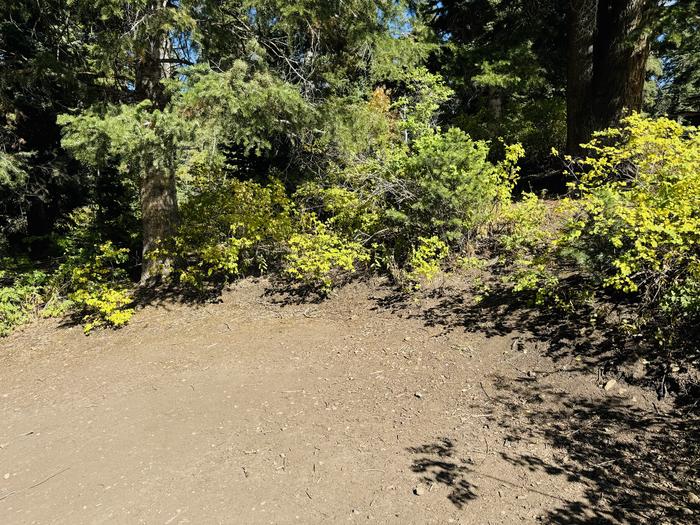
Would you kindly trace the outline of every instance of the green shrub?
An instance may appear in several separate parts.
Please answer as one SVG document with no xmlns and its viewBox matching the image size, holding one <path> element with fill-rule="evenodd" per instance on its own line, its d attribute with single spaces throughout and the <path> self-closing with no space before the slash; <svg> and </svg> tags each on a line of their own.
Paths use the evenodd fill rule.
<svg viewBox="0 0 700 525">
<path fill-rule="evenodd" d="M 495 163 L 488 161 L 490 146 L 487 142 L 473 140 L 457 127 L 442 131 L 437 127 L 439 110 L 453 93 L 442 79 L 419 67 L 401 81 L 400 86 L 390 91 L 383 89 L 375 90 L 366 106 L 374 119 L 384 119 L 386 125 L 377 127 L 361 140 L 363 147 L 359 149 L 341 147 L 342 139 L 337 142 L 337 155 L 323 172 L 323 177 L 303 186 L 297 193 L 302 209 L 313 212 L 328 226 L 346 238 L 361 239 L 367 246 L 376 246 L 374 257 L 379 266 L 405 265 L 419 237 L 429 238 L 435 236 L 452 248 L 461 249 L 467 240 L 480 234 L 494 218 L 499 206 L 510 201 L 511 191 L 518 175 L 517 164 L 524 150 L 518 145 L 500 147 L 503 162 Z M 353 141 L 353 126 L 347 126 L 345 137 Z M 395 100 L 389 99 L 393 91 L 399 95 Z"/>
<path fill-rule="evenodd" d="M 15 327 L 30 320 L 33 316 L 52 317 L 72 314 L 83 323 L 86 333 L 99 326 L 124 326 L 132 316 L 130 287 L 131 283 L 124 267 L 128 259 L 129 249 L 117 248 L 110 242 L 102 242 L 95 224 L 97 210 L 93 207 L 82 207 L 72 211 L 60 225 L 61 235 L 57 239 L 57 246 L 69 255 L 54 269 L 38 270 L 27 260 L 2 261 L 7 269 L 0 270 L 0 329 L 0 336 L 7 335 Z"/>
<path fill-rule="evenodd" d="M 437 237 L 434 236 L 429 238 L 419 237 L 417 247 L 414 247 L 408 260 L 408 270 L 405 276 L 415 290 L 419 289 L 426 283 L 434 279 L 440 271 L 441 262 L 449 255 L 449 249 L 447 245 Z"/>
<path fill-rule="evenodd" d="M 497 219 L 497 234 L 496 239 L 498 247 L 504 256 L 510 258 L 514 256 L 525 256 L 546 250 L 556 235 L 556 230 L 545 223 L 552 218 L 544 202 L 532 193 L 525 193 L 519 201 L 503 206 Z"/>
<path fill-rule="evenodd" d="M 359 243 L 342 237 L 329 228 L 315 217 L 311 215 L 303 219 L 308 223 L 307 232 L 293 234 L 289 241 L 289 252 L 286 258 L 287 265 L 285 271 L 291 277 L 309 285 L 317 287 L 325 294 L 329 293 L 338 279 L 342 276 L 355 271 L 358 265 L 369 261 L 370 257 L 368 251 Z"/>
<path fill-rule="evenodd" d="M 508 147 L 505 161 L 497 166 L 487 160 L 489 148 L 486 142 L 476 142 L 459 129 L 452 128 L 444 133 L 427 134 L 418 138 L 413 145 L 412 150 L 400 167 L 401 171 L 399 184 L 403 185 L 404 193 L 401 199 L 394 199 L 387 213 L 388 218 L 402 230 L 404 235 L 411 239 L 436 236 L 451 246 L 461 247 L 467 238 L 472 237 L 494 217 L 494 213 L 500 204 L 508 201 L 517 173 L 516 163 L 522 154 L 522 148 L 517 145 Z"/>
<path fill-rule="evenodd" d="M 16 327 L 28 321 L 33 313 L 37 312 L 41 305 L 47 277 L 47 273 L 37 270 L 19 271 L 7 270 L 0 270 L 0 336 L 7 336 Z M 7 264 L 8 260 L 2 263 Z"/>
<path fill-rule="evenodd" d="M 60 267 L 53 281 L 57 283 L 64 279 L 61 287 L 66 289 L 71 308 L 80 318 L 84 325 L 84 332 L 88 333 L 95 328 L 102 326 L 120 327 L 129 322 L 135 310 L 129 306 L 133 301 L 130 291 L 130 282 L 122 266 L 128 259 L 128 249 L 115 247 L 110 241 L 98 246 L 97 253 L 89 257 L 72 257 Z"/>
<path fill-rule="evenodd" d="M 179 262 L 179 277 L 181 282 L 199 287 L 208 279 L 236 277 L 254 271 L 264 272 L 270 265 L 280 261 L 284 252 L 284 246 L 293 231 L 292 205 L 281 182 L 274 180 L 264 187 L 252 181 L 220 180 L 216 185 L 206 184 L 203 190 L 196 192 L 183 204 L 181 212 L 181 223 L 177 237 L 167 249 L 173 252 Z"/>
<path fill-rule="evenodd" d="M 303 185 L 294 195 L 295 199 L 300 202 L 302 209 L 312 212 L 326 221 L 327 225 L 337 232 L 348 237 L 370 237 L 381 226 L 382 212 L 381 208 L 368 199 L 363 199 L 361 192 L 346 187 L 335 185 L 324 187 L 315 182 L 310 182 Z"/>
<path fill-rule="evenodd" d="M 574 215 L 568 226 L 561 246 L 577 254 L 578 262 L 604 285 L 625 293 L 636 294 L 645 306 L 654 307 L 660 304 L 680 315 L 697 315 L 697 306 L 700 301 L 698 280 L 700 261 L 700 135 L 695 128 L 688 128 L 665 118 L 654 120 L 635 115 L 624 120 L 620 128 L 599 132 L 587 146 L 590 156 L 584 160 L 584 170 L 579 181 L 574 187 L 581 198 L 571 202 Z"/>
</svg>

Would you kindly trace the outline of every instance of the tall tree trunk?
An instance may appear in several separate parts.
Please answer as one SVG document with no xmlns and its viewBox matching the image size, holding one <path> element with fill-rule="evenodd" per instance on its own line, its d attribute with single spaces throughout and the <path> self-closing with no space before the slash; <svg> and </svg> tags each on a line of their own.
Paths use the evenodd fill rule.
<svg viewBox="0 0 700 525">
<path fill-rule="evenodd" d="M 599 0 L 596 42 L 594 48 L 593 91 L 593 118 L 595 129 L 603 129 L 617 124 L 626 114 L 641 110 L 643 99 L 643 89 L 646 76 L 646 66 L 650 50 L 650 37 L 645 28 L 650 9 L 653 4 L 652 0 Z"/>
<path fill-rule="evenodd" d="M 641 109 L 647 62 L 650 50 L 650 35 L 645 29 L 654 4 L 654 0 L 569 0 L 568 25 L 567 122 L 567 151 L 575 155 L 580 153 L 580 144 L 587 142 L 593 131 L 607 128 L 615 125 L 627 114 Z"/>
<path fill-rule="evenodd" d="M 598 4 L 598 0 L 569 0 L 567 13 L 567 150 L 569 154 L 576 155 L 580 153 L 580 145 L 588 141 L 594 128 L 592 104 L 593 76 L 593 54 Z"/>
<path fill-rule="evenodd" d="M 173 267 L 171 259 L 155 251 L 161 243 L 176 234 L 179 215 L 174 171 L 168 164 L 163 165 L 154 159 L 142 167 L 140 194 L 143 243 L 142 248 L 142 271 L 141 280 L 142 284 L 167 276 Z M 161 81 L 164 76 L 162 61 L 167 36 L 155 35 L 149 39 L 136 69 L 136 94 L 138 99 L 152 101 L 155 108 L 162 109 L 167 102 Z"/>
<path fill-rule="evenodd" d="M 150 169 L 146 170 L 141 180 L 141 212 L 143 243 L 143 253 L 141 282 L 145 283 L 168 275 L 172 269 L 173 264 L 170 258 L 154 253 L 161 242 L 175 235 L 178 221 L 178 206 L 174 171 L 153 164 Z"/>
</svg>

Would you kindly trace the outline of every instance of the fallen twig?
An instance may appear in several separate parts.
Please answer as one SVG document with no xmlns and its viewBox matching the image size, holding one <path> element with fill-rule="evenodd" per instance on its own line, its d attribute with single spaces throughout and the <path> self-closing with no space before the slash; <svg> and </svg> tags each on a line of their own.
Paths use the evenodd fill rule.
<svg viewBox="0 0 700 525">
<path fill-rule="evenodd" d="M 45 483 L 55 477 L 65 472 L 71 468 L 70 466 L 59 471 L 54 474 L 35 484 L 31 486 L 24 490 L 29 490 L 37 487 Z"/>
</svg>

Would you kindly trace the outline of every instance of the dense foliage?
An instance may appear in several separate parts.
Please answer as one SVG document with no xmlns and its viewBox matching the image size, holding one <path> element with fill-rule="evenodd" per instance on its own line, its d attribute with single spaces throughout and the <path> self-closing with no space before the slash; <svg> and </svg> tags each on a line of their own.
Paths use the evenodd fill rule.
<svg viewBox="0 0 700 525">
<path fill-rule="evenodd" d="M 700 310 L 700 263 L 698 249 L 700 194 L 700 134 L 687 123 L 699 117 L 697 2 L 639 2 L 606 25 L 601 17 L 591 21 L 569 7 L 580 4 L 612 7 L 605 0 L 582 2 L 352 0 L 348 1 L 224 0 L 66 2 L 12 2 L 2 6 L 0 32 L 0 251 L 0 335 L 38 315 L 66 315 L 83 323 L 87 332 L 99 326 L 124 326 L 137 307 L 138 286 L 172 287 L 198 294 L 241 277 L 272 273 L 324 295 L 353 276 L 373 272 L 387 275 L 407 293 L 421 294 L 444 269 L 489 267 L 492 260 L 515 292 L 535 292 L 536 303 L 572 310 L 593 298 L 634 304 L 644 325 L 657 316 L 672 332 L 697 321 Z M 589 136 L 592 121 L 599 128 L 585 147 L 568 144 L 570 156 L 551 155 L 573 136 Z M 592 76 L 579 94 L 571 83 L 572 59 L 584 59 L 580 77 Z M 570 182 L 569 198 L 552 201 L 531 190 L 563 189 Z M 604 89 L 604 65 L 617 64 L 613 86 L 625 96 Z M 577 124 L 573 109 L 590 107 L 599 119 Z M 590 47 L 576 47 L 574 29 L 595 34 Z M 656 120 L 634 113 L 641 102 Z M 577 287 L 561 283 L 573 273 L 580 278 Z M 634 38 L 643 52 L 631 54 Z"/>
<path fill-rule="evenodd" d="M 536 292 L 538 302 L 576 309 L 582 301 L 589 303 L 616 296 L 634 306 L 626 322 L 635 333 L 646 325 L 654 327 L 660 340 L 668 342 L 682 331 L 692 331 L 700 319 L 700 265 L 700 135 L 694 127 L 686 127 L 667 119 L 652 120 L 636 114 L 624 120 L 620 127 L 596 133 L 593 140 L 584 146 L 589 156 L 576 160 L 569 158 L 570 168 L 579 178 L 571 184 L 573 196 L 559 202 L 559 228 L 531 230 L 532 221 L 541 225 L 551 218 L 532 196 L 513 207 L 525 209 L 529 219 L 515 215 L 517 237 L 511 232 L 501 238 L 507 248 L 518 247 L 517 257 L 512 265 L 516 289 Z M 578 286 L 573 287 L 561 278 L 573 269 L 581 278 Z"/>
<path fill-rule="evenodd" d="M 577 212 L 566 231 L 565 242 L 584 255 L 582 263 L 602 278 L 602 284 L 627 293 L 637 293 L 645 307 L 660 305 L 672 322 L 696 322 L 700 313 L 700 174 L 700 136 L 695 128 L 686 128 L 668 119 L 648 120 L 636 115 L 624 120 L 621 128 L 600 132 L 588 146 L 591 156 L 583 161 L 585 172 L 576 188 L 580 193 L 580 200 L 575 201 Z"/>
</svg>

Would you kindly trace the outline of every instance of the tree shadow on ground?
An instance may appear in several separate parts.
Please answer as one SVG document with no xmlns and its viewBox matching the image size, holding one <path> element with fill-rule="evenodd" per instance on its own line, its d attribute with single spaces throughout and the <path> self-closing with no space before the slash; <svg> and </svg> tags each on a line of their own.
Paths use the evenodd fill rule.
<svg viewBox="0 0 700 525">
<path fill-rule="evenodd" d="M 364 275 L 356 276 L 351 274 L 345 275 L 339 275 L 334 278 L 334 288 L 329 291 L 324 289 L 317 283 L 300 282 L 300 281 L 288 278 L 283 275 L 274 274 L 269 277 L 269 282 L 265 289 L 263 296 L 273 304 L 281 306 L 289 306 L 305 304 L 319 304 L 331 298 L 350 284 L 359 282 L 367 284 L 372 280 L 372 275 Z"/>
<path fill-rule="evenodd" d="M 700 507 L 689 508 L 688 493 L 700 488 L 700 437 L 697 420 L 674 413 L 669 414 L 651 413 L 614 396 L 594 400 L 554 389 L 541 384 L 497 377 L 493 384 L 496 391 L 494 400 L 506 414 L 498 422 L 509 442 L 543 440 L 563 453 L 558 465 L 549 465 L 533 455 L 501 452 L 501 459 L 518 466 L 576 479 L 584 488 L 584 500 L 557 508 L 550 512 L 549 522 L 561 524 L 624 523 L 661 523 L 664 519 L 674 523 L 693 521 L 687 511 L 700 511 Z"/>
<path fill-rule="evenodd" d="M 566 362 L 568 372 L 597 373 L 645 387 L 653 387 L 659 395 L 673 390 L 675 409 L 667 414 L 642 409 L 618 397 L 589 398 L 584 395 L 560 391 L 542 384 L 541 379 L 496 377 L 490 397 L 495 424 L 499 425 L 506 443 L 544 442 L 558 453 L 547 461 L 531 453 L 519 453 L 517 446 L 490 451 L 508 464 L 550 476 L 561 476 L 583 488 L 583 495 L 572 501 L 546 493 L 556 504 L 543 518 L 545 522 L 562 525 L 609 523 L 700 523 L 700 465 L 700 420 L 697 416 L 697 391 L 687 390 L 666 364 L 672 359 L 691 364 L 697 355 L 664 353 L 640 340 L 624 335 L 617 324 L 625 313 L 623 305 L 593 325 L 587 321 L 593 312 L 585 309 L 568 315 L 533 307 L 520 295 L 513 294 L 507 287 L 495 284 L 488 296 L 476 302 L 470 289 L 447 287 L 424 295 L 420 304 L 406 298 L 399 292 L 375 295 L 376 309 L 419 320 L 446 333 L 460 331 L 513 338 L 535 346 L 555 361 Z M 446 485 L 450 490 L 449 498 L 458 509 L 478 497 L 478 479 L 493 477 L 459 456 L 460 446 L 469 445 L 449 436 L 439 441 L 410 448 L 412 467 L 426 482 Z M 643 360 L 649 363 L 644 374 L 635 376 L 628 367 Z"/>
<path fill-rule="evenodd" d="M 279 276 L 271 277 L 270 284 L 266 287 L 263 296 L 273 304 L 281 306 L 287 306 L 305 304 L 320 304 L 328 297 L 321 292 L 318 287 L 302 283 L 294 282 Z"/>
<path fill-rule="evenodd" d="M 174 283 L 163 284 L 156 286 L 144 286 L 137 288 L 134 294 L 134 304 L 137 306 L 161 306 L 171 303 L 176 303 L 194 306 L 220 302 L 223 292 L 228 284 L 224 281 L 211 281 L 199 287 L 181 285 Z"/>
<path fill-rule="evenodd" d="M 421 474 L 421 481 L 429 485 L 438 484 L 447 486 L 450 490 L 448 498 L 457 508 L 461 509 L 469 502 L 477 498 L 475 488 L 468 480 L 469 476 L 473 471 L 470 466 L 468 460 L 460 460 L 456 458 L 455 444 L 450 438 L 441 438 L 438 442 L 409 448 L 409 453 L 421 456 L 413 461 L 411 468 L 413 472 Z"/>
<path fill-rule="evenodd" d="M 542 518 L 544 522 L 561 525 L 672 523 L 700 523 L 700 506 L 694 496 L 700 490 L 700 437 L 699 420 L 646 412 L 615 396 L 593 401 L 588 398 L 559 391 L 536 382 L 497 377 L 494 383 L 495 392 L 491 397 L 504 440 L 514 445 L 492 451 L 500 460 L 516 467 L 577 483 L 582 489 L 582 497 L 570 501 L 557 495 L 537 491 L 556 502 Z M 476 486 L 480 478 L 496 478 L 472 465 L 469 460 L 459 458 L 458 445 L 452 438 L 441 438 L 439 442 L 410 448 L 408 452 L 413 456 L 411 468 L 427 482 L 445 485 L 450 489 L 449 499 L 459 509 L 478 497 Z M 553 459 L 545 460 L 530 452 L 520 454 L 518 443 L 526 444 L 534 441 L 545 443 L 555 451 Z"/>
<path fill-rule="evenodd" d="M 221 302 L 223 292 L 226 287 L 226 282 L 210 282 L 198 288 L 172 283 L 134 287 L 132 294 L 132 302 L 126 307 L 138 309 L 151 306 L 167 309 L 174 304 L 182 304 L 190 306 L 199 306 Z M 86 311 L 76 310 L 65 314 L 60 320 L 59 327 L 68 328 L 85 324 Z"/>
<path fill-rule="evenodd" d="M 697 402 L 697 385 L 691 380 L 685 380 L 683 374 L 689 370 L 681 364 L 700 362 L 700 352 L 696 346 L 661 351 L 648 339 L 627 335 L 620 328 L 620 320 L 625 317 L 629 305 L 622 303 L 611 303 L 605 307 L 606 315 L 595 317 L 592 306 L 579 306 L 576 311 L 567 313 L 544 307 L 534 307 L 530 297 L 513 292 L 508 286 L 495 282 L 487 296 L 480 296 L 468 288 L 449 286 L 424 294 L 420 306 L 402 291 L 374 295 L 377 310 L 386 310 L 398 315 L 421 320 L 427 326 L 441 329 L 445 333 L 460 331 L 484 334 L 489 337 L 502 336 L 515 336 L 525 344 L 529 343 L 545 348 L 545 353 L 555 361 L 572 363 L 575 357 L 580 370 L 597 371 L 603 376 L 622 378 L 628 383 L 654 389 L 662 396 L 669 392 L 676 394 L 676 399 L 686 405 Z M 669 371 L 669 362 L 681 362 L 680 370 Z M 636 373 L 633 368 L 643 362 L 644 373 Z"/>
</svg>

